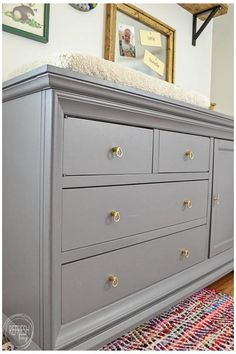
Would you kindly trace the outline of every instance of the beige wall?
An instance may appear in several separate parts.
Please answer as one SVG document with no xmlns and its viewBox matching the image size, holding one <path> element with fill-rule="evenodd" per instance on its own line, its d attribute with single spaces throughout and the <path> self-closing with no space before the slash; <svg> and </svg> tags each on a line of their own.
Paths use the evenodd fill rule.
<svg viewBox="0 0 236 354">
<path fill-rule="evenodd" d="M 234 33 L 234 7 L 231 3 L 228 14 L 214 19 L 213 26 L 212 56 L 212 67 L 211 90 L 211 101 L 216 103 L 217 105 L 215 110 L 233 116 L 234 107 L 233 109 L 234 97 L 233 89 L 234 87 L 234 57 L 233 53 Z"/>
</svg>

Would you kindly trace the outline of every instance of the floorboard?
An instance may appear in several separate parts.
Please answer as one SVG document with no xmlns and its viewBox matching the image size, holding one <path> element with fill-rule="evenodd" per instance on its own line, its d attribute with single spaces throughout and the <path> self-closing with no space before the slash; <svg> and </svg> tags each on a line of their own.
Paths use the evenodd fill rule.
<svg viewBox="0 0 236 354">
<path fill-rule="evenodd" d="M 208 286 L 209 289 L 213 289 L 219 292 L 227 294 L 233 297 L 234 291 L 234 274 L 235 273 L 231 272 L 230 273 Z"/>
</svg>

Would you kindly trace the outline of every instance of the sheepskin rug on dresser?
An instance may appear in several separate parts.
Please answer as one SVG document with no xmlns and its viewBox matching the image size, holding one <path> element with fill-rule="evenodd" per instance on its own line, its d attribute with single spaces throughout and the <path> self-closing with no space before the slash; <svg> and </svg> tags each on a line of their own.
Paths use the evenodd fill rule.
<svg viewBox="0 0 236 354">
<path fill-rule="evenodd" d="M 86 75 L 92 76 L 100 79 L 105 80 L 122 85 L 140 89 L 187 103 L 199 106 L 208 109 L 210 105 L 210 101 L 209 98 L 197 92 L 193 91 L 187 90 L 179 86 L 148 75 L 138 71 L 110 61 L 92 56 L 75 53 L 56 53 L 49 56 L 33 62 L 28 65 L 25 65 L 14 71 L 9 75 L 9 79 L 24 73 L 41 66 L 47 64 L 74 71 Z"/>
</svg>

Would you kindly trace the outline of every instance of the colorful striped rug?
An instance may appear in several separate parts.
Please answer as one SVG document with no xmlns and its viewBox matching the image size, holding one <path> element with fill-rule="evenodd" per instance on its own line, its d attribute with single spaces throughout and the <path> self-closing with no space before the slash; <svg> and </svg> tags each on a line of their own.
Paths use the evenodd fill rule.
<svg viewBox="0 0 236 354">
<path fill-rule="evenodd" d="M 225 294 L 216 293 L 215 290 L 204 289 L 179 303 L 167 311 L 156 317 L 148 321 L 102 348 L 100 350 L 153 350 L 157 351 L 166 350 L 166 351 L 173 350 L 198 350 L 200 351 L 209 350 L 220 351 L 218 350 L 233 351 L 234 347 L 233 324 L 233 317 L 234 313 L 233 306 L 233 298 Z"/>
</svg>

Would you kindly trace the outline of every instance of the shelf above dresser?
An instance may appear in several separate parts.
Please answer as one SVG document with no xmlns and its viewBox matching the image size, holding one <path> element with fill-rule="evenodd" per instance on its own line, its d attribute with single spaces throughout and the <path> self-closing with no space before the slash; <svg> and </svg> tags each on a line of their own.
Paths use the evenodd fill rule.
<svg viewBox="0 0 236 354">
<path fill-rule="evenodd" d="M 199 19 L 203 21 L 206 20 L 206 19 L 208 16 L 210 11 L 217 6 L 220 6 L 220 8 L 214 16 L 215 17 L 221 16 L 227 14 L 228 10 L 228 6 L 227 4 L 219 3 L 218 4 L 214 3 L 202 4 L 203 3 L 192 4 L 188 3 L 190 4 L 177 4 L 186 10 L 187 11 L 194 15 L 200 13 L 209 11 L 209 12 L 201 15 L 199 15 Z"/>
</svg>

